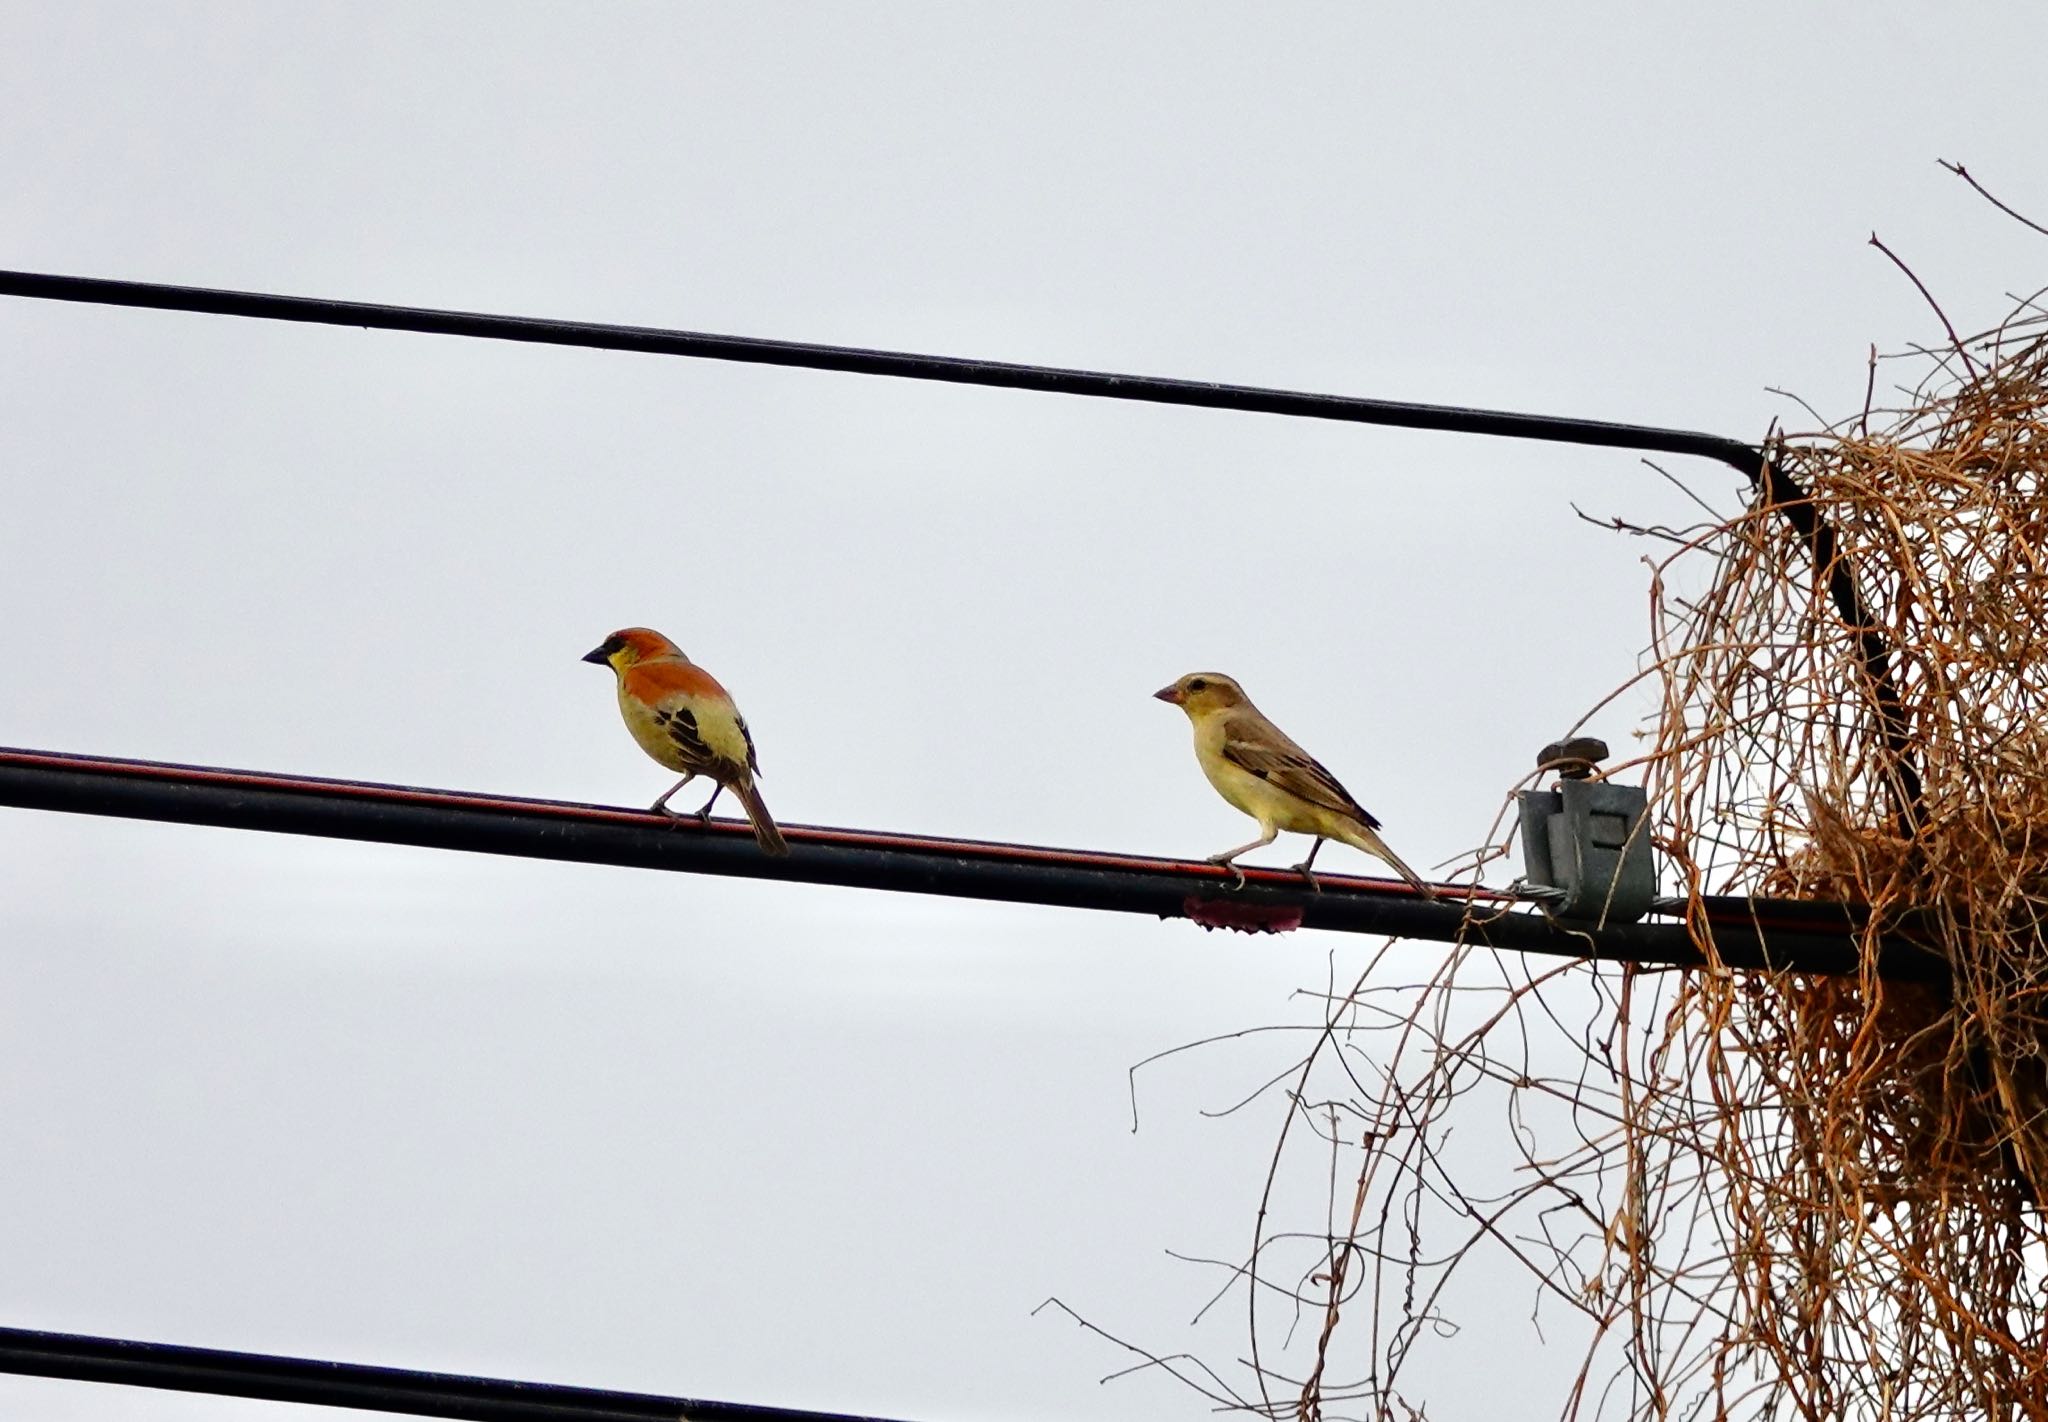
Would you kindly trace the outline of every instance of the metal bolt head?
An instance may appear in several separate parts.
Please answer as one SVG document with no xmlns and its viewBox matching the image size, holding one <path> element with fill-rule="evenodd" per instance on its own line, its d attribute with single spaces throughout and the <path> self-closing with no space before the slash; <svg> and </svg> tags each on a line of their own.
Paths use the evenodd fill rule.
<svg viewBox="0 0 2048 1422">
<path fill-rule="evenodd" d="M 1593 737 L 1575 737 L 1568 740 L 1548 744 L 1538 753 L 1537 764 L 1538 771 L 1555 770 L 1565 779 L 1585 779 L 1590 777 L 1599 762 L 1609 755 L 1609 748 L 1605 742 Z"/>
</svg>

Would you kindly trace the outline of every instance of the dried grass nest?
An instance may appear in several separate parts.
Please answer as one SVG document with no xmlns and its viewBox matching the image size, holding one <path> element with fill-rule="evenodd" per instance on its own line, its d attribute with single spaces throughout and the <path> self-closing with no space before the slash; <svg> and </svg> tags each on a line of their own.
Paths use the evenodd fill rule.
<svg viewBox="0 0 2048 1422">
<path fill-rule="evenodd" d="M 2039 1204 L 2048 1200 L 2048 317 L 2029 302 L 1999 328 L 1940 353 L 1903 408 L 1773 444 L 1768 453 L 1837 535 L 1837 567 L 1823 568 L 1771 496 L 1722 523 L 1690 531 L 1660 568 L 1653 601 L 1663 708 L 1647 766 L 1666 856 L 1691 889 L 1867 905 L 1861 978 L 1715 973 L 1691 974 L 1667 1004 L 1661 1047 L 1629 1118 L 1637 1191 L 1667 1199 L 1689 1171 L 1702 1171 L 1725 1236 L 1716 1377 L 1739 1360 L 1768 1398 L 1808 1416 L 2048 1416 L 2043 1327 L 2048 1248 Z M 1630 1233 L 1622 1291 L 1661 1302 L 1660 1321 L 1685 1316 L 1677 1252 Z M 1880 935 L 1907 936 L 1940 951 L 1953 975 L 1940 987 L 1879 979 L 1874 968 Z M 1852 626 L 1826 584 L 1835 570 L 1852 577 L 1871 626 Z M 1702 594 L 1680 590 L 1703 556 L 1712 561 Z"/>
</svg>

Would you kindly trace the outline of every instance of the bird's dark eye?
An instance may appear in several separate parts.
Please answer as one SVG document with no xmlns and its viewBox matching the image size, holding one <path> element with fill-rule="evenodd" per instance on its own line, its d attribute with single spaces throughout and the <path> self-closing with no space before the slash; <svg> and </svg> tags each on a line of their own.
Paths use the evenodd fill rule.
<svg viewBox="0 0 2048 1422">
<path fill-rule="evenodd" d="M 1198 692 L 1205 690 L 1208 684 L 1206 680 L 1202 678 L 1194 678 L 1188 682 L 1188 690 Z"/>
</svg>

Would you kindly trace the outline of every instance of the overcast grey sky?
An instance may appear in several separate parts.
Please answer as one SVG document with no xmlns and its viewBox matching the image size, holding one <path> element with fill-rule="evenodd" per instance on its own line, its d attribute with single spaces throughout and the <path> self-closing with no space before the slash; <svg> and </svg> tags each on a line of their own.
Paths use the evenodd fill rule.
<svg viewBox="0 0 2048 1422">
<path fill-rule="evenodd" d="M 1948 156 L 2041 210 L 2040 5 L 1521 5 L 0 3 L 0 266 L 789 337 L 1762 433 L 1787 387 L 1836 412 L 1861 400 L 1864 352 L 1929 330 L 1918 296 L 1863 240 L 1875 226 L 1969 325 L 2040 279 L 2042 247 L 1933 165 Z M 1225 669 L 1350 784 L 1418 867 L 1477 843 L 1530 754 L 1630 671 L 1645 635 L 1643 549 L 1573 517 L 1683 518 L 1685 504 L 1631 455 L 603 353 L 0 300 L 0 743 L 643 805 L 667 783 L 622 733 L 607 676 L 576 658 L 620 623 L 661 627 L 732 687 L 757 735 L 769 802 L 782 819 L 1198 856 L 1249 837 L 1196 773 L 1182 716 L 1146 695 L 1182 671 Z M 1374 945 L 1308 934 L 1257 942 L 1170 923 L 0 811 L 0 1323 L 926 1419 L 1179 1419 L 1204 1404 L 1156 1375 L 1097 1386 L 1125 1357 L 1034 1306 L 1054 1294 L 1124 1337 L 1228 1362 L 1242 1316 L 1186 1327 L 1215 1280 L 1164 1251 L 1229 1257 L 1247 1240 L 1277 1111 L 1205 1120 L 1287 1059 L 1261 1043 L 1180 1058 L 1144 1077 L 1144 1129 L 1130 1133 L 1125 1068 L 1175 1042 L 1318 1013 L 1291 995 Z M 1534 1288 L 1506 1268 L 1413 1377 L 1439 1418 L 1544 1413 L 1556 1391 L 1525 1322 Z M 55 1419 L 276 1418 L 300 1410 L 6 1379 L 0 1412 Z M 1732 495 L 1727 471 L 1672 464 L 1712 498 Z"/>
</svg>

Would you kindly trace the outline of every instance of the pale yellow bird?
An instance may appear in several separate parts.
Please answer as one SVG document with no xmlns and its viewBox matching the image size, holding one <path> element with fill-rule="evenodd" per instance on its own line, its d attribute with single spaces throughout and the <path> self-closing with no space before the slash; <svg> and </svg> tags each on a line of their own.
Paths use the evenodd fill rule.
<svg viewBox="0 0 2048 1422">
<path fill-rule="evenodd" d="M 587 662 L 608 666 L 616 672 L 619 707 L 630 733 L 642 749 L 661 765 L 684 775 L 651 806 L 656 811 L 677 815 L 666 806 L 671 796 L 701 774 L 717 781 L 712 796 L 695 815 L 707 822 L 711 807 L 726 789 L 731 789 L 744 807 L 760 848 L 770 855 L 786 855 L 789 849 L 754 783 L 760 769 L 751 735 L 732 698 L 715 678 L 689 660 L 668 638 L 650 628 L 622 628 L 582 658 Z"/>
<path fill-rule="evenodd" d="M 1231 677 L 1209 672 L 1189 674 L 1154 694 L 1159 699 L 1181 707 L 1192 722 L 1196 757 L 1207 779 L 1226 801 L 1258 822 L 1262 833 L 1258 839 L 1210 857 L 1210 861 L 1231 868 L 1242 886 L 1243 875 L 1234 862 L 1239 855 L 1272 843 L 1280 830 L 1315 836 L 1308 858 L 1293 867 L 1318 888 L 1311 868 L 1323 841 L 1332 838 L 1375 856 L 1390 865 L 1424 897 L 1435 899 L 1438 894 L 1384 844 L 1377 832 L 1381 822 L 1365 811 L 1333 775 L 1262 714 Z"/>
</svg>

